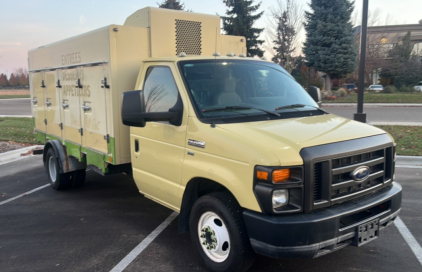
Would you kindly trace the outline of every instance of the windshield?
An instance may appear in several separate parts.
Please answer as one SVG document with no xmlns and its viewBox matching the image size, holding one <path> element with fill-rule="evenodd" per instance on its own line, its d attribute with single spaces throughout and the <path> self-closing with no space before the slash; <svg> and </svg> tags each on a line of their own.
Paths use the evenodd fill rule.
<svg viewBox="0 0 422 272">
<path fill-rule="evenodd" d="M 289 75 L 278 65 L 270 63 L 263 63 L 258 61 L 224 60 L 201 60 L 199 61 L 181 61 L 179 65 L 192 101 L 200 118 L 209 118 L 242 117 L 254 115 L 272 115 L 279 116 L 284 112 L 290 112 L 315 111 L 318 106 L 303 88 Z"/>
</svg>

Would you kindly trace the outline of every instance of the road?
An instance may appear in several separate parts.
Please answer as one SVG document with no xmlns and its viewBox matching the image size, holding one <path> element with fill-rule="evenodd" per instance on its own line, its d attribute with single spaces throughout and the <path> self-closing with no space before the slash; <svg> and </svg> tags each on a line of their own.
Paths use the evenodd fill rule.
<svg viewBox="0 0 422 272">
<path fill-rule="evenodd" d="M 43 188 L 48 182 L 40 157 L 36 156 L 0 166 L 0 271 L 110 271 L 173 212 L 139 194 L 132 178 L 121 174 L 104 178 L 88 170 L 86 185 L 82 188 L 76 188 L 65 191 L 56 191 L 47 186 Z M 378 239 L 359 248 L 349 247 L 317 259 L 273 259 L 257 255 L 250 271 L 381 271 L 395 271 L 418 272 L 422 270 L 422 266 L 394 223 L 381 233 Z M 201 261 L 195 254 L 188 234 L 177 234 L 178 217 L 146 247 L 124 271 L 206 271 Z M 400 217 L 416 240 L 417 245 L 422 245 L 422 200 L 420 196 L 422 192 L 422 169 L 398 168 L 395 176 L 403 186 L 403 202 Z M 31 191 L 36 188 L 40 189 L 17 199 L 12 198 Z M 1 203 L 13 199 L 6 204 Z"/>
<path fill-rule="evenodd" d="M 367 121 L 370 122 L 422 122 L 422 107 L 397 107 L 393 106 L 389 107 L 384 107 L 364 106 L 364 111 L 367 115 Z M 357 112 L 356 106 L 351 107 L 347 107 L 337 106 L 336 107 L 330 106 L 324 106 L 323 109 L 329 112 L 346 118 L 353 119 L 353 114 Z"/>
<path fill-rule="evenodd" d="M 23 98 L 19 99 L 0 99 L 0 116 L 4 115 L 17 116 L 28 116 L 32 115 L 31 110 L 31 102 L 29 98 Z"/>
</svg>

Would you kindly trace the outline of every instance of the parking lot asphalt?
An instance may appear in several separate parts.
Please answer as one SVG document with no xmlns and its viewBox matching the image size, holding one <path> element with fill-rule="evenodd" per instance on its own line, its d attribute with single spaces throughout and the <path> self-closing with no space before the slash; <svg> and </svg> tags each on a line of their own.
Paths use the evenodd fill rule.
<svg viewBox="0 0 422 272">
<path fill-rule="evenodd" d="M 43 167 L 41 157 L 36 156 L 0 166 L 0 271 L 110 271 L 167 218 L 171 215 L 172 211 L 140 195 L 132 178 L 122 174 L 104 177 L 90 171 L 87 174 L 87 182 L 83 188 L 75 188 L 65 191 L 55 191 L 49 187 L 43 188 L 1 205 L 1 203 L 47 184 L 48 180 Z M 394 224 L 381 233 L 378 239 L 359 248 L 349 247 L 316 259 L 274 259 L 257 255 L 251 271 L 422 271 L 422 265 Z M 206 271 L 200 259 L 195 254 L 188 234 L 177 234 L 178 217 L 129 264 L 124 271 Z M 420 247 L 422 243 L 422 172 L 422 168 L 396 168 L 396 180 L 403 185 L 403 201 L 400 216 Z"/>
</svg>

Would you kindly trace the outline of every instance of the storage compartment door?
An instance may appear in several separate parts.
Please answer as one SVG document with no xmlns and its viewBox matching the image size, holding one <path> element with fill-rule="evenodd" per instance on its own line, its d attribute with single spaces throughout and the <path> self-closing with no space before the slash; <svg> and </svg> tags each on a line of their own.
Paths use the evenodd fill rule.
<svg viewBox="0 0 422 272">
<path fill-rule="evenodd" d="M 30 83 L 32 91 L 32 114 L 35 119 L 35 126 L 36 130 L 42 132 L 46 132 L 45 115 L 45 98 L 44 94 L 45 86 L 43 78 L 43 72 L 37 72 L 35 73 L 30 73 Z"/>
<path fill-rule="evenodd" d="M 60 96 L 60 88 L 56 87 L 58 82 L 58 77 L 57 75 L 58 71 L 47 71 L 44 75 L 46 88 L 45 94 L 46 96 L 45 101 L 45 105 L 46 105 L 45 109 L 47 124 L 47 134 L 60 138 L 62 138 L 62 124 L 60 107 L 61 105 Z"/>
<path fill-rule="evenodd" d="M 102 80 L 104 80 L 105 75 L 104 70 L 104 66 L 100 65 L 99 66 L 87 67 L 80 67 L 80 84 L 79 88 L 81 109 L 81 118 L 83 130 L 83 137 L 82 146 L 108 155 L 107 134 L 108 134 L 107 127 L 107 108 L 106 93 L 109 89 L 103 88 Z"/>
<path fill-rule="evenodd" d="M 81 111 L 78 90 L 76 87 L 78 76 L 78 68 L 72 69 L 65 69 L 59 71 L 59 77 L 61 85 L 61 109 L 63 125 L 63 139 L 66 141 L 71 142 L 80 146 L 82 142 L 82 137 L 80 132 L 82 127 L 81 122 L 81 118 L 80 113 Z"/>
</svg>

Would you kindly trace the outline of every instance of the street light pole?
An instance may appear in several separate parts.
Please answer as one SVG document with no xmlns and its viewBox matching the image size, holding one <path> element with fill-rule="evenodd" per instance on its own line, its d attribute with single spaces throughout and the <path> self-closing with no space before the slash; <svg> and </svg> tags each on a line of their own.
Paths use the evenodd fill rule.
<svg viewBox="0 0 422 272">
<path fill-rule="evenodd" d="M 366 113 L 363 113 L 364 86 L 365 70 L 366 49 L 367 33 L 368 6 L 369 0 L 364 0 L 363 3 L 362 21 L 361 32 L 360 57 L 360 61 L 358 79 L 358 94 L 357 113 L 354 114 L 354 120 L 366 123 Z"/>
</svg>

